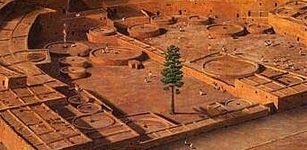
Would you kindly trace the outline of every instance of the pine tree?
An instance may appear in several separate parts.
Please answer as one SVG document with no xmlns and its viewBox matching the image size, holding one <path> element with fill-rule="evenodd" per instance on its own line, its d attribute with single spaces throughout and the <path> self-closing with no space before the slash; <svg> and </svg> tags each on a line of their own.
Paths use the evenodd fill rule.
<svg viewBox="0 0 307 150">
<path fill-rule="evenodd" d="M 162 78 L 161 81 L 167 88 L 167 89 L 171 88 L 172 95 L 170 103 L 170 107 L 169 110 L 170 114 L 174 114 L 175 112 L 175 91 L 179 90 L 179 88 L 183 86 L 182 77 L 183 79 L 183 72 L 181 71 L 182 67 L 182 65 L 180 59 L 181 58 L 180 53 L 180 49 L 177 47 L 173 45 L 172 45 L 168 47 L 167 50 L 165 57 L 164 67 L 161 73 L 162 74 Z"/>
</svg>

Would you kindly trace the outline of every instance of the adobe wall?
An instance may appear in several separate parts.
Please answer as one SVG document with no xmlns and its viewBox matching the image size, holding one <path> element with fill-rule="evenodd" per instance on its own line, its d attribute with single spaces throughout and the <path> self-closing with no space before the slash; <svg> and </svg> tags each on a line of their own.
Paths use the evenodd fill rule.
<svg viewBox="0 0 307 150">
<path fill-rule="evenodd" d="M 2 118 L 1 116 L 0 118 L 0 141 L 10 150 L 34 150 L 34 148 L 16 133 Z"/>
<path fill-rule="evenodd" d="M 92 9 L 96 9 L 102 7 L 101 5 L 98 5 L 102 3 L 101 0 L 70 0 L 69 3 L 70 8 L 69 11 L 72 12 L 76 12 Z"/>
<path fill-rule="evenodd" d="M 255 0 L 227 0 L 229 1 L 223 0 L 208 0 L 206 1 L 199 1 L 195 2 L 187 1 L 172 2 L 166 1 L 140 3 L 136 4 L 129 4 L 121 6 L 113 6 L 115 7 L 109 6 L 113 9 L 116 9 L 118 13 L 129 12 L 133 13 L 133 11 L 138 12 L 138 10 L 143 9 L 155 13 L 158 11 L 165 15 L 170 15 L 179 14 L 180 11 L 183 15 L 190 14 L 196 14 L 204 16 L 216 16 L 219 18 L 234 20 L 238 20 L 250 22 L 257 21 L 266 21 L 269 11 L 288 1 L 286 0 L 261 0 L 263 1 Z"/>
<path fill-rule="evenodd" d="M 14 1 L 7 4 L 7 5 L 2 8 L 1 7 L 0 16 L 0 24 L 2 24 L 2 21 L 13 11 L 16 4 L 16 1 Z"/>
<path fill-rule="evenodd" d="M 19 2 L 22 2 L 33 3 L 33 4 L 45 7 L 54 9 L 59 10 L 63 13 L 64 13 L 63 10 L 66 10 L 68 2 L 67 0 L 19 0 Z"/>
<path fill-rule="evenodd" d="M 273 102 L 275 106 L 278 106 L 278 97 L 270 93 L 259 89 L 251 85 L 245 83 L 239 80 L 235 80 L 235 91 L 233 94 L 242 98 L 255 101 L 265 105 L 269 105 Z"/>
<path fill-rule="evenodd" d="M 35 27 L 35 26 L 32 28 L 38 28 L 40 29 L 39 33 L 35 33 L 35 35 L 38 35 L 36 41 L 38 41 L 41 43 L 53 42 L 56 41 L 63 40 L 63 36 L 64 22 L 66 22 L 67 26 L 68 41 L 71 40 L 78 40 L 83 39 L 81 40 L 87 39 L 86 34 L 90 28 L 101 25 L 106 25 L 107 23 L 107 18 L 102 15 L 104 14 L 92 14 L 86 15 L 79 17 L 74 17 L 65 19 L 65 18 L 62 14 L 58 13 L 50 13 L 48 14 L 43 14 L 38 17 L 37 22 L 35 25 L 40 27 Z"/>
<path fill-rule="evenodd" d="M 278 105 L 278 109 L 282 110 L 286 110 L 300 106 L 307 104 L 307 92 L 303 93 L 299 93 L 292 95 L 286 97 L 280 98 Z"/>
<path fill-rule="evenodd" d="M 269 24 L 273 26 L 274 27 L 274 31 L 281 35 L 288 36 L 295 38 L 298 41 L 302 41 L 306 43 L 307 43 L 307 26 L 301 23 L 299 23 L 295 21 L 284 18 L 279 17 L 276 15 L 272 13 L 270 13 L 268 19 Z M 290 29 L 292 30 L 289 30 Z"/>
</svg>

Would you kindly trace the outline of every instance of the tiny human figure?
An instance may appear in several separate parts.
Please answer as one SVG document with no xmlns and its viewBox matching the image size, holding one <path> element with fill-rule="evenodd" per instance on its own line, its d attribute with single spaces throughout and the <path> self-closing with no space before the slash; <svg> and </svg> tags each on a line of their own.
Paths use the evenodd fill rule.
<svg viewBox="0 0 307 150">
<path fill-rule="evenodd" d="M 208 44 L 208 48 L 207 48 L 209 51 L 213 49 L 212 48 L 211 44 Z"/>
<path fill-rule="evenodd" d="M 264 41 L 265 45 L 266 46 L 270 46 L 271 45 L 269 41 L 268 39 L 268 41 L 266 40 Z"/>
<path fill-rule="evenodd" d="M 261 56 L 261 57 L 260 61 L 263 62 L 265 62 L 265 60 L 264 56 Z"/>
<path fill-rule="evenodd" d="M 150 70 L 148 73 L 148 79 L 151 79 L 153 76 L 152 72 Z"/>
<path fill-rule="evenodd" d="M 160 11 L 157 11 L 156 13 L 156 17 L 157 15 L 158 17 L 161 15 Z"/>
<path fill-rule="evenodd" d="M 208 36 L 208 39 L 213 39 L 213 38 L 210 33 Z"/>
<path fill-rule="evenodd" d="M 109 47 L 107 42 L 105 49 L 104 48 L 105 53 L 109 53 L 110 52 Z"/>
<path fill-rule="evenodd" d="M 194 143 L 190 143 L 189 148 L 192 149 L 196 149 L 193 144 Z"/>
<path fill-rule="evenodd" d="M 67 31 L 67 24 L 65 23 L 62 25 L 64 26 L 63 33 L 63 38 L 64 48 L 67 48 L 67 34 L 68 36 L 66 29 Z"/>
<path fill-rule="evenodd" d="M 76 47 L 78 45 L 74 44 L 71 44 L 70 48 L 71 47 Z"/>
<path fill-rule="evenodd" d="M 199 95 L 202 96 L 207 94 L 201 89 L 199 89 Z"/>
<path fill-rule="evenodd" d="M 184 143 L 185 145 L 189 145 L 189 143 L 186 137 L 184 140 Z"/>
<path fill-rule="evenodd" d="M 284 65 L 284 69 L 289 69 L 290 67 L 291 66 L 287 63 Z"/>
<path fill-rule="evenodd" d="M 76 17 L 80 17 L 81 15 L 79 12 L 75 14 Z"/>
<path fill-rule="evenodd" d="M 291 66 L 292 71 L 293 70 L 296 70 L 295 66 Z"/>
<path fill-rule="evenodd" d="M 217 83 L 214 82 L 213 84 L 213 88 L 216 90 L 220 90 L 220 88 Z"/>
<path fill-rule="evenodd" d="M 221 48 L 223 52 L 226 52 L 227 51 L 225 45 L 222 45 L 222 48 Z"/>
<path fill-rule="evenodd" d="M 181 26 L 179 29 L 180 32 L 184 32 L 184 30 Z"/>
<path fill-rule="evenodd" d="M 221 87 L 220 89 L 224 94 L 226 92 L 226 88 L 225 90 L 224 87 Z"/>
<path fill-rule="evenodd" d="M 123 23 L 126 19 L 126 17 L 123 17 L 122 19 Z"/>
<path fill-rule="evenodd" d="M 145 77 L 144 80 L 145 83 L 148 83 L 149 81 L 147 77 Z"/>
<path fill-rule="evenodd" d="M 75 83 L 74 88 L 78 95 L 80 95 L 80 93 L 81 93 L 83 89 L 77 84 L 76 85 Z"/>
<path fill-rule="evenodd" d="M 303 52 L 302 48 L 299 52 L 300 56 L 304 56 L 307 55 Z"/>
</svg>

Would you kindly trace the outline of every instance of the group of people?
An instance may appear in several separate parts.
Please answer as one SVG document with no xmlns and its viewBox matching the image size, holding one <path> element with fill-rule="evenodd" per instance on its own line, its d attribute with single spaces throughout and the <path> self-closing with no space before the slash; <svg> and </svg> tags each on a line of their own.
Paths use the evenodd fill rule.
<svg viewBox="0 0 307 150">
<path fill-rule="evenodd" d="M 196 149 L 196 148 L 193 144 L 193 143 L 187 140 L 187 137 L 184 141 L 185 146 L 186 145 L 191 149 Z"/>
</svg>

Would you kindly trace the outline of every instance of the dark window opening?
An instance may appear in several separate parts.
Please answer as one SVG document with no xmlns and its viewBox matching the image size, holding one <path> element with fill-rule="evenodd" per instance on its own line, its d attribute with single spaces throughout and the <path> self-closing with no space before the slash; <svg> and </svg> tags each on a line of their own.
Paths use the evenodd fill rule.
<svg viewBox="0 0 307 150">
<path fill-rule="evenodd" d="M 182 15 L 182 10 L 179 10 L 179 15 Z"/>
</svg>

